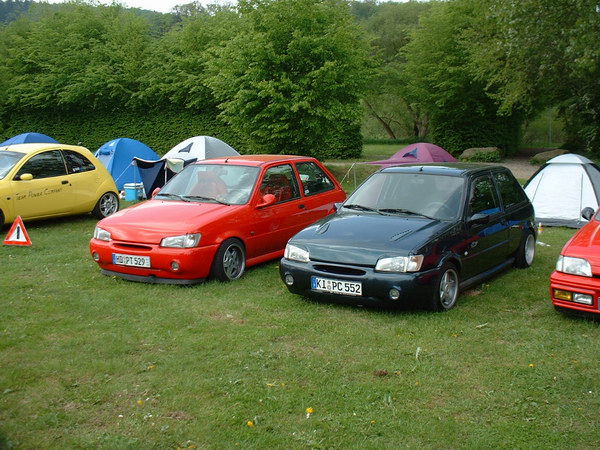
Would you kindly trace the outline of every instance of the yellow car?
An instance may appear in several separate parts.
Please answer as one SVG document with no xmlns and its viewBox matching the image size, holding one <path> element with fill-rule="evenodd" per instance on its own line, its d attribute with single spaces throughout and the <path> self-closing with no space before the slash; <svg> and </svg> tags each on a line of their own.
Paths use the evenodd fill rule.
<svg viewBox="0 0 600 450">
<path fill-rule="evenodd" d="M 84 147 L 52 143 L 19 144 L 0 147 L 0 226 L 12 223 L 17 216 L 21 216 L 23 220 L 33 220 L 92 212 L 97 218 L 101 219 L 117 211 L 119 207 L 119 197 L 115 182 L 102 163 L 97 160 L 89 150 Z"/>
</svg>

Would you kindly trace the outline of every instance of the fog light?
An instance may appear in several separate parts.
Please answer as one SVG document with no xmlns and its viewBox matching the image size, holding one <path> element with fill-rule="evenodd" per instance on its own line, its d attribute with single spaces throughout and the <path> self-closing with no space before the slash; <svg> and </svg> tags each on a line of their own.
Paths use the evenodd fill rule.
<svg viewBox="0 0 600 450">
<path fill-rule="evenodd" d="M 100 256 L 97 252 L 93 252 L 92 255 L 93 258 L 95 262 L 99 262 L 100 260 Z"/>
<path fill-rule="evenodd" d="M 394 288 L 392 288 L 391 290 L 390 288 L 389 295 L 390 299 L 394 300 L 398 300 L 400 296 L 400 292 L 398 289 Z"/>
<path fill-rule="evenodd" d="M 588 305 L 592 305 L 593 301 L 593 299 L 591 295 L 579 293 L 574 293 L 573 298 L 574 302 Z"/>
<path fill-rule="evenodd" d="M 178 262 L 176 261 L 172 261 L 170 265 L 172 271 L 178 271 L 180 268 L 180 266 Z"/>
<path fill-rule="evenodd" d="M 558 289 L 554 289 L 554 297 L 560 300 L 572 301 L 572 293 L 568 291 Z"/>
<path fill-rule="evenodd" d="M 292 275 L 290 274 L 286 274 L 284 278 L 285 284 L 288 286 L 292 286 L 294 283 L 294 279 Z"/>
</svg>

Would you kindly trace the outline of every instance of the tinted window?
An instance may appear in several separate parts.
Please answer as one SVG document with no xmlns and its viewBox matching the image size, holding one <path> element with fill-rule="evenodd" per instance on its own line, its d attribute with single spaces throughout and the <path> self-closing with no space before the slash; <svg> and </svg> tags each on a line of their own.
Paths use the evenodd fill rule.
<svg viewBox="0 0 600 450">
<path fill-rule="evenodd" d="M 248 201 L 258 175 L 259 169 L 255 167 L 224 164 L 190 164 L 183 171 L 169 181 L 161 190 L 157 196 L 162 200 L 168 199 L 178 200 L 181 195 L 187 200 L 202 201 L 210 201 L 214 199 L 232 204 L 243 204 Z"/>
<path fill-rule="evenodd" d="M 486 176 L 482 176 L 473 180 L 469 202 L 471 214 L 493 214 L 500 211 L 499 205 L 495 193 L 495 187 L 490 177 Z"/>
<path fill-rule="evenodd" d="M 322 169 L 313 162 L 306 162 L 297 164 L 297 168 L 299 173 L 304 193 L 307 196 L 330 190 L 334 188 L 334 184 L 330 178 L 324 173 Z"/>
<path fill-rule="evenodd" d="M 60 150 L 53 150 L 38 154 L 29 159 L 22 167 L 17 174 L 17 178 L 21 175 L 27 173 L 32 174 L 34 179 L 45 178 L 66 175 L 67 173 L 64 161 Z"/>
<path fill-rule="evenodd" d="M 88 160 L 85 156 L 73 151 L 67 150 L 63 151 L 68 167 L 69 173 L 77 173 L 94 170 L 95 168 L 92 162 Z"/>
<path fill-rule="evenodd" d="M 506 208 L 519 203 L 525 200 L 526 196 L 522 188 L 514 177 L 504 172 L 497 172 L 493 174 L 497 183 L 499 192 L 505 207 Z"/>
<path fill-rule="evenodd" d="M 457 218 L 461 210 L 465 178 L 451 176 L 415 173 L 381 172 L 373 175 L 354 192 L 345 203 L 345 205 L 354 205 L 355 210 L 361 206 L 392 214 L 396 212 L 400 213 L 405 210 L 442 220 L 451 220 Z"/>
<path fill-rule="evenodd" d="M 262 195 L 271 194 L 275 196 L 277 202 L 281 202 L 300 197 L 297 182 L 292 167 L 288 164 L 268 168 L 265 174 L 260 188 Z"/>
</svg>

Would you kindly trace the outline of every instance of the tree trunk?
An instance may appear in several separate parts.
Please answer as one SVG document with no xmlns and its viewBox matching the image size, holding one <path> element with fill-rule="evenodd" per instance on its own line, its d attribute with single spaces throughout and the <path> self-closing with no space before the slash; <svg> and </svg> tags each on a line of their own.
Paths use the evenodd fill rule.
<svg viewBox="0 0 600 450">
<path fill-rule="evenodd" d="M 378 115 L 370 103 L 365 99 L 364 101 L 367 106 L 373 115 L 383 127 L 386 132 L 391 139 L 396 139 L 396 138 L 395 134 L 390 126 L 383 118 Z"/>
</svg>

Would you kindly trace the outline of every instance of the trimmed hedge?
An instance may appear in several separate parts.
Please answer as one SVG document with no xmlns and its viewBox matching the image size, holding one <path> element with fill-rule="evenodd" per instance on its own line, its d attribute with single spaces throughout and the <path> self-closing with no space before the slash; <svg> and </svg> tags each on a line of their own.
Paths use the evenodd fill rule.
<svg viewBox="0 0 600 450">
<path fill-rule="evenodd" d="M 1 123 L 8 124 L 0 133 L 4 139 L 25 132 L 38 132 L 46 134 L 61 142 L 69 144 L 80 144 L 94 151 L 106 142 L 117 138 L 126 137 L 138 140 L 146 144 L 161 156 L 178 143 L 190 137 L 201 135 L 208 135 L 216 137 L 226 142 L 241 153 L 246 151 L 246 143 L 229 128 L 217 119 L 215 112 L 200 113 L 189 110 L 163 110 L 145 112 L 127 111 L 117 111 L 113 112 L 92 110 L 84 111 L 30 111 L 19 113 L 8 114 Z"/>
<path fill-rule="evenodd" d="M 33 110 L 5 114 L 0 121 L 0 142 L 15 135 L 26 132 L 38 132 L 50 136 L 63 143 L 83 145 L 93 152 L 105 143 L 116 138 L 127 137 L 141 141 L 162 156 L 178 143 L 193 136 L 206 135 L 219 138 L 243 154 L 256 153 L 258 149 L 252 149 L 246 140 L 217 118 L 218 111 L 210 110 L 203 113 L 188 109 L 160 109 L 143 112 L 130 110 L 112 111 L 89 110 L 85 111 L 65 111 Z M 362 151 L 362 137 L 360 131 L 360 124 L 340 123 L 322 138 L 324 144 L 309 155 L 320 159 L 359 158 Z"/>
</svg>

